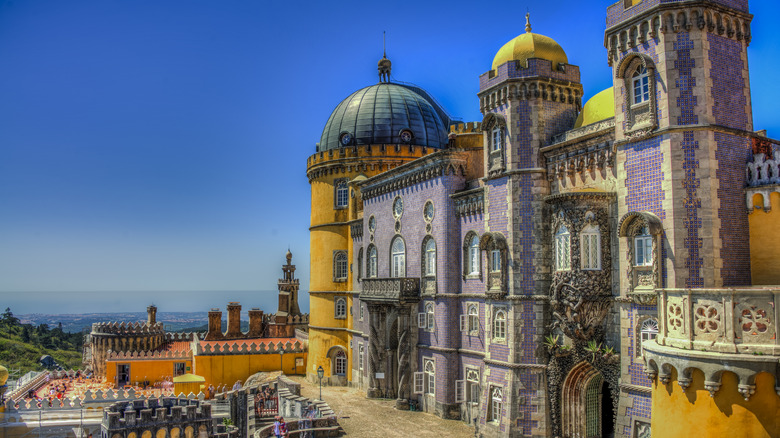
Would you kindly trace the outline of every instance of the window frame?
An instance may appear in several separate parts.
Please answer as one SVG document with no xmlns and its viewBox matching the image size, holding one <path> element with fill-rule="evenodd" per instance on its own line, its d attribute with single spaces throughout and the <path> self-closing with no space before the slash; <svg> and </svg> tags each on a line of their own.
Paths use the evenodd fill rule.
<svg viewBox="0 0 780 438">
<path fill-rule="evenodd" d="M 436 385 L 435 378 L 435 362 L 433 358 L 429 359 L 423 359 L 423 371 L 425 376 L 424 389 L 424 394 L 429 395 L 435 397 L 435 389 Z"/>
<path fill-rule="evenodd" d="M 359 371 L 363 371 L 364 369 L 364 344 L 359 342 L 358 347 L 358 367 Z"/>
<path fill-rule="evenodd" d="M 467 305 L 467 317 L 468 321 L 467 325 L 468 333 L 473 336 L 479 334 L 479 305 L 475 303 L 471 303 Z M 474 311 L 472 314 L 472 310 Z"/>
<path fill-rule="evenodd" d="M 335 298 L 334 305 L 334 319 L 347 319 L 347 301 L 345 297 L 340 296 Z"/>
<path fill-rule="evenodd" d="M 490 257 L 490 272 L 493 273 L 501 272 L 502 266 L 502 257 L 501 250 L 496 248 L 491 250 Z"/>
<path fill-rule="evenodd" d="M 406 277 L 406 245 L 404 240 L 400 235 L 396 235 L 391 241 L 390 249 L 391 259 L 391 278 L 402 278 Z M 402 246 L 399 251 L 396 247 L 396 243 L 400 243 Z"/>
<path fill-rule="evenodd" d="M 490 385 L 489 404 L 488 421 L 492 423 L 500 424 L 501 420 L 501 412 L 503 408 L 503 387 L 495 385 Z"/>
<path fill-rule="evenodd" d="M 349 202 L 349 188 L 348 179 L 344 178 L 334 180 L 334 209 L 344 209 L 348 208 Z"/>
<path fill-rule="evenodd" d="M 650 100 L 650 77 L 647 68 L 641 64 L 639 64 L 632 74 L 631 79 L 631 107 L 638 106 L 648 103 Z M 639 86 L 639 91 L 641 94 L 637 95 L 637 83 Z"/>
<path fill-rule="evenodd" d="M 435 239 L 429 236 L 425 240 L 423 246 L 423 254 L 424 252 L 423 261 L 424 277 L 435 278 L 436 276 L 437 253 L 437 249 Z"/>
<path fill-rule="evenodd" d="M 435 328 L 435 306 L 433 302 L 426 302 L 425 307 L 425 320 L 426 322 L 425 327 L 426 331 L 434 332 Z"/>
<path fill-rule="evenodd" d="M 371 244 L 368 248 L 366 260 L 367 266 L 366 265 L 367 278 L 377 278 L 378 268 L 378 251 L 375 245 Z"/>
<path fill-rule="evenodd" d="M 348 279 L 349 267 L 347 251 L 341 250 L 337 250 L 333 252 L 333 282 L 346 282 Z"/>
<path fill-rule="evenodd" d="M 480 236 L 474 231 L 469 231 L 465 236 L 463 243 L 463 279 L 477 278 L 481 278 L 481 263 Z"/>
<path fill-rule="evenodd" d="M 347 355 L 345 351 L 339 348 L 334 354 L 333 360 L 334 364 L 333 375 L 342 376 L 346 376 L 347 364 Z M 342 372 L 338 372 L 340 368 L 342 368 Z"/>
<path fill-rule="evenodd" d="M 505 136 L 504 131 L 504 127 L 500 125 L 495 125 L 491 131 L 491 153 L 500 152 L 504 147 L 504 138 Z"/>
<path fill-rule="evenodd" d="M 634 246 L 633 250 L 634 254 L 633 265 L 635 267 L 648 267 L 653 266 L 654 260 L 653 247 L 653 237 L 646 228 L 641 229 L 640 234 L 633 237 L 632 241 Z M 642 262 L 639 261 L 640 253 L 642 258 Z M 642 251 L 639 251 L 640 247 Z"/>
<path fill-rule="evenodd" d="M 571 234 L 568 228 L 565 224 L 561 224 L 556 231 L 554 238 L 555 246 L 555 272 L 571 271 Z"/>
<path fill-rule="evenodd" d="M 508 312 L 506 308 L 502 307 L 498 307 L 494 309 L 493 316 L 492 338 L 494 342 L 501 343 L 505 343 L 507 339 L 507 328 Z"/>
<path fill-rule="evenodd" d="M 602 253 L 601 246 L 601 234 L 598 225 L 588 224 L 580 233 L 580 266 L 582 270 L 598 271 L 602 269 L 601 264 Z M 595 264 L 594 266 L 593 259 L 594 254 L 595 256 Z M 595 255 L 593 252 L 594 243 L 595 245 Z"/>
<path fill-rule="evenodd" d="M 635 348 L 635 356 L 639 357 L 643 355 L 643 348 L 644 342 L 656 339 L 659 333 L 659 325 L 657 319 L 651 316 L 641 318 L 637 324 L 636 331 L 637 335 L 637 341 Z"/>
</svg>

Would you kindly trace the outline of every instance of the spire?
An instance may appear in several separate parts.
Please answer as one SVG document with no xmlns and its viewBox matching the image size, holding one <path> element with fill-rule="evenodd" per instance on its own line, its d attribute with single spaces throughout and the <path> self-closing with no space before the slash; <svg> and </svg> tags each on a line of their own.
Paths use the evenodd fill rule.
<svg viewBox="0 0 780 438">
<path fill-rule="evenodd" d="M 527 33 L 531 33 L 532 29 L 530 22 L 530 12 L 528 11 L 526 15 L 526 25 L 525 29 Z"/>
<path fill-rule="evenodd" d="M 391 65 L 391 61 L 386 57 L 386 40 L 385 33 L 383 30 L 383 57 L 378 63 L 378 71 L 380 82 L 390 82 Z"/>
</svg>

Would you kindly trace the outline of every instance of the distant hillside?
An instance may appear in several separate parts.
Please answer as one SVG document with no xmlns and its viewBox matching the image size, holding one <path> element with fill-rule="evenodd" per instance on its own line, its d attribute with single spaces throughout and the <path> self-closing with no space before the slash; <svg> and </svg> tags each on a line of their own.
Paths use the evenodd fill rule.
<svg viewBox="0 0 780 438">
<path fill-rule="evenodd" d="M 82 357 L 83 336 L 79 333 L 67 333 L 59 326 L 52 329 L 46 324 L 35 325 L 31 324 L 22 324 L 19 319 L 14 316 L 8 307 L 0 318 L 0 364 L 11 370 L 19 370 L 19 377 L 32 370 L 39 371 L 44 369 L 37 363 L 43 355 L 51 355 L 59 365 L 66 369 L 77 369 L 81 367 Z"/>
<path fill-rule="evenodd" d="M 70 333 L 89 332 L 93 323 L 102 322 L 144 322 L 148 319 L 146 312 L 117 312 L 113 313 L 56 314 L 32 314 L 18 315 L 19 320 L 23 323 L 36 325 L 45 324 L 52 326 L 61 324 L 64 331 Z M 188 328 L 207 325 L 207 312 L 158 312 L 157 320 L 165 325 L 165 329 L 172 332 L 185 331 L 193 331 Z M 223 323 L 223 328 L 227 326 Z"/>
</svg>

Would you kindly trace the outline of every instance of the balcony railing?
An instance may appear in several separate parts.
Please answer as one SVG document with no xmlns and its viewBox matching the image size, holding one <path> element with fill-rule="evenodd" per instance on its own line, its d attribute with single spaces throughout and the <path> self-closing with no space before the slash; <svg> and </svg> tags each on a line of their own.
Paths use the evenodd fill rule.
<svg viewBox="0 0 780 438">
<path fill-rule="evenodd" d="M 418 302 L 420 298 L 420 278 L 367 278 L 362 280 L 363 284 L 363 288 L 359 298 L 363 301 L 372 301 L 394 303 Z"/>
<path fill-rule="evenodd" d="M 778 334 L 777 322 L 780 317 L 780 288 L 764 288 L 757 287 L 737 289 L 663 289 L 658 291 L 659 334 L 657 340 L 658 345 L 698 351 L 766 355 L 780 355 L 780 340 Z"/>
</svg>

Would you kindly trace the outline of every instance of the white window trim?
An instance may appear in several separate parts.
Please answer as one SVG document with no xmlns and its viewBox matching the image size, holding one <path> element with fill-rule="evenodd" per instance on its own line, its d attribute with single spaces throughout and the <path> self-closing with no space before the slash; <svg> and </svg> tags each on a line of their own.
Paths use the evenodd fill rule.
<svg viewBox="0 0 780 438">
<path fill-rule="evenodd" d="M 503 307 L 494 308 L 492 325 L 493 330 L 492 337 L 494 342 L 501 343 L 505 343 L 507 339 L 508 313 L 507 309 Z M 504 317 L 503 322 L 503 326 L 501 336 L 499 336 L 498 323 L 499 319 L 498 318 L 499 314 L 503 314 Z"/>
<path fill-rule="evenodd" d="M 571 235 L 568 229 L 565 225 L 561 225 L 555 235 L 555 271 L 567 271 L 571 270 Z"/>
<path fill-rule="evenodd" d="M 503 387 L 491 385 L 490 388 L 489 400 L 490 404 L 490 415 L 489 421 L 495 423 L 500 424 L 501 420 L 501 413 L 503 406 Z"/>
<path fill-rule="evenodd" d="M 436 275 L 437 249 L 435 240 L 432 238 L 428 238 L 425 243 L 424 252 L 424 271 L 425 269 L 424 277 L 435 277 Z M 431 250 L 430 247 L 431 243 L 433 245 Z"/>
<path fill-rule="evenodd" d="M 347 180 L 341 179 L 343 180 L 337 180 L 335 186 L 335 191 L 334 195 L 335 197 L 334 201 L 334 205 L 336 209 L 343 209 L 348 207 L 349 199 L 349 189 Z M 342 204 L 342 194 L 344 202 Z"/>
<path fill-rule="evenodd" d="M 583 229 L 580 234 L 580 252 L 581 270 L 601 270 L 601 260 L 602 256 L 601 247 L 601 236 L 600 231 L 597 226 L 591 225 Z M 594 242 L 596 246 L 595 263 L 595 267 L 594 265 L 592 256 L 594 255 L 592 250 Z M 586 266 L 586 247 L 588 251 L 588 256 L 587 260 L 590 260 L 590 264 Z"/>
<path fill-rule="evenodd" d="M 653 240 L 653 236 L 646 234 L 642 234 L 634 237 L 633 241 L 634 245 L 634 258 L 633 262 L 635 267 L 641 267 L 652 266 L 654 261 L 654 256 L 652 248 Z M 643 263 L 639 263 L 640 248 L 642 251 Z M 640 246 L 640 241 L 641 243 L 641 249 Z"/>
<path fill-rule="evenodd" d="M 423 359 L 423 370 L 425 377 L 424 390 L 426 395 L 430 395 L 435 397 L 436 391 L 436 374 L 435 359 Z M 429 365 L 432 371 L 428 371 L 429 369 Z"/>
<path fill-rule="evenodd" d="M 425 326 L 426 330 L 431 332 L 435 330 L 435 305 L 429 301 L 425 306 L 426 323 Z"/>
<path fill-rule="evenodd" d="M 346 353 L 340 349 L 334 353 L 334 375 L 342 376 L 346 376 L 347 364 L 348 358 Z M 339 373 L 339 367 L 343 365 L 343 372 Z"/>
<path fill-rule="evenodd" d="M 370 278 L 376 278 L 378 271 L 378 252 L 376 246 L 371 245 L 368 251 L 367 264 L 368 262 L 367 271 L 367 276 Z"/>
<path fill-rule="evenodd" d="M 395 236 L 391 242 L 391 277 L 396 278 L 401 278 L 406 276 L 406 263 L 405 259 L 406 251 L 406 245 L 403 239 L 399 236 Z M 396 247 L 396 242 L 400 242 L 403 246 L 400 251 Z"/>
<path fill-rule="evenodd" d="M 334 282 L 342 282 L 347 281 L 348 277 L 348 258 L 347 251 L 339 250 L 334 251 L 333 260 L 333 278 Z M 343 266 L 340 266 L 340 263 L 343 263 Z"/>
<path fill-rule="evenodd" d="M 413 394 L 423 394 L 424 386 L 424 372 L 413 372 Z"/>
<path fill-rule="evenodd" d="M 359 356 L 358 360 L 359 370 L 362 371 L 364 370 L 364 345 L 363 343 L 359 343 L 358 348 L 359 352 L 358 356 Z"/>
<path fill-rule="evenodd" d="M 490 253 L 491 258 L 490 261 L 490 272 L 493 273 L 501 272 L 502 265 L 501 254 L 501 249 L 493 249 Z"/>
<path fill-rule="evenodd" d="M 503 149 L 504 144 L 504 140 L 503 127 L 498 125 L 491 130 L 491 152 L 497 152 Z"/>
<path fill-rule="evenodd" d="M 480 396 L 480 374 L 479 369 L 468 367 L 466 367 L 464 371 L 464 379 L 466 383 L 465 393 L 464 394 L 466 401 L 475 405 L 479 404 Z"/>
<path fill-rule="evenodd" d="M 649 73 L 646 69 L 642 72 L 643 67 L 640 64 L 631 76 L 631 106 L 634 107 L 641 106 L 649 103 L 651 98 L 650 93 L 651 89 L 650 84 L 650 78 Z M 639 81 L 641 94 L 639 103 L 637 102 L 636 85 Z M 647 87 L 647 99 L 645 96 L 644 87 Z M 636 72 L 640 72 L 638 76 Z"/>
<path fill-rule="evenodd" d="M 342 297 L 336 297 L 334 304 L 334 319 L 347 319 L 347 302 L 346 298 Z M 343 303 L 343 315 L 340 311 L 340 303 Z"/>
</svg>

